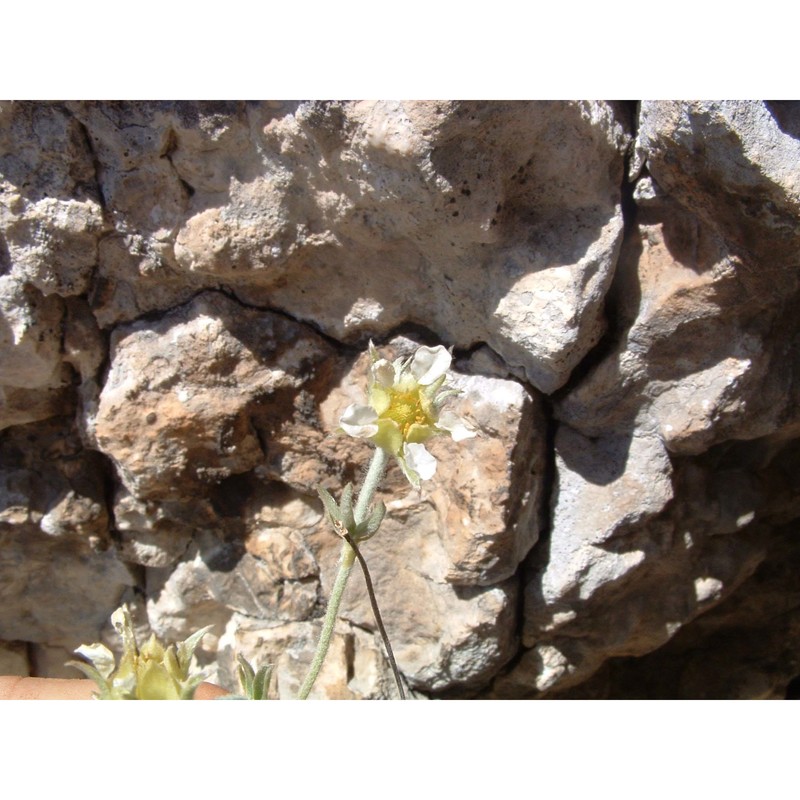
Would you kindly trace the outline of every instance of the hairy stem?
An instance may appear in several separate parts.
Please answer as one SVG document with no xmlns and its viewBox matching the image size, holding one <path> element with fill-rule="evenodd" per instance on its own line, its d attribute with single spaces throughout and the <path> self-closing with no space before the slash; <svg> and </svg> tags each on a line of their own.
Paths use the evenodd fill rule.
<svg viewBox="0 0 800 800">
<path fill-rule="evenodd" d="M 310 669 L 298 693 L 298 699 L 307 699 L 321 669 L 327 654 L 344 591 L 355 560 L 355 552 L 347 541 L 343 541 L 337 574 L 328 605 L 320 637 Z M 362 522 L 366 517 L 376 490 L 384 474 L 388 461 L 388 454 L 380 448 L 376 448 L 371 461 L 354 510 L 354 516 L 357 523 Z"/>
<path fill-rule="evenodd" d="M 332 590 L 320 637 L 311 666 L 305 680 L 298 693 L 298 699 L 307 699 L 326 657 L 345 587 L 355 560 L 355 553 L 346 540 L 342 545 L 337 576 Z"/>
<path fill-rule="evenodd" d="M 367 515 L 376 490 L 385 473 L 389 457 L 386 451 L 377 447 L 374 452 L 363 483 L 354 511 L 355 523 L 362 523 Z"/>
</svg>

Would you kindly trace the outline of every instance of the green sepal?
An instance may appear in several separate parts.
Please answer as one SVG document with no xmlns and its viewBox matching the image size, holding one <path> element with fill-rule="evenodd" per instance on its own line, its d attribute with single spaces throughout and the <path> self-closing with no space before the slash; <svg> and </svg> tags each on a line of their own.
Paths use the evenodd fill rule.
<svg viewBox="0 0 800 800">
<path fill-rule="evenodd" d="M 422 387 L 423 392 L 429 399 L 433 399 L 437 394 L 445 382 L 447 375 L 442 375 L 435 381 L 432 384 Z M 458 390 L 445 390 L 448 391 L 454 391 L 458 394 Z"/>
<path fill-rule="evenodd" d="M 370 537 L 376 533 L 380 526 L 386 514 L 386 507 L 384 502 L 379 500 L 375 504 L 372 508 L 365 524 L 365 532 L 360 538 L 365 539 Z"/>
<path fill-rule="evenodd" d="M 140 658 L 146 661 L 150 660 L 155 661 L 163 661 L 165 654 L 165 649 L 162 644 L 158 641 L 154 633 L 151 633 L 150 637 L 140 649 L 139 654 Z"/>
<path fill-rule="evenodd" d="M 354 488 L 352 483 L 348 483 L 343 489 L 341 501 L 339 505 L 340 519 L 344 527 L 350 532 L 355 528 L 355 522 L 353 508 L 353 496 Z"/>
<path fill-rule="evenodd" d="M 177 659 L 183 677 L 188 676 L 191 660 L 195 650 L 200 641 L 213 627 L 213 625 L 209 625 L 199 630 L 177 645 Z"/>
<path fill-rule="evenodd" d="M 342 523 L 341 515 L 339 508 L 331 494 L 325 489 L 321 487 L 317 487 L 317 492 L 331 521 L 334 525 Z"/>
<path fill-rule="evenodd" d="M 155 661 L 147 661 L 139 671 L 137 685 L 137 699 L 144 700 L 176 700 L 181 699 L 181 693 L 178 689 L 176 683 L 162 664 Z"/>
<path fill-rule="evenodd" d="M 203 681 L 205 677 L 202 673 L 193 677 L 181 684 L 179 700 L 190 700 L 194 699 L 194 695 L 197 688 Z"/>
<path fill-rule="evenodd" d="M 96 695 L 99 699 L 110 699 L 112 688 L 108 681 L 104 678 L 95 667 L 84 662 L 74 661 L 67 661 L 64 666 L 73 667 L 79 670 L 89 679 L 95 682 L 99 691 Z"/>
<path fill-rule="evenodd" d="M 162 661 L 168 673 L 177 681 L 185 680 L 188 676 L 187 672 L 182 671 L 177 658 L 174 645 L 169 645 L 164 651 L 162 658 Z"/>
</svg>

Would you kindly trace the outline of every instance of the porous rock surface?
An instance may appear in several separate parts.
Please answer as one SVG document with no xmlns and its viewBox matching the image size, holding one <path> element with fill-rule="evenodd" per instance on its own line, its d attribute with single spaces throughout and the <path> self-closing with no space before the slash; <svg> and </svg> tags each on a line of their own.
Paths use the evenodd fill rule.
<svg viewBox="0 0 800 800">
<path fill-rule="evenodd" d="M 129 602 L 138 629 L 174 641 L 211 624 L 197 656 L 211 678 L 235 689 L 236 655 L 275 664 L 274 695 L 294 698 L 313 654 L 341 545 L 322 514 L 318 485 L 336 494 L 362 474 L 371 447 L 338 431 L 341 411 L 364 398 L 370 337 L 387 357 L 409 356 L 420 344 L 454 347 L 452 407 L 479 432 L 468 441 L 433 440 L 438 472 L 416 492 L 392 464 L 379 493 L 389 510 L 379 534 L 363 545 L 403 681 L 412 697 L 781 697 L 796 694 L 800 672 L 800 550 L 798 546 L 800 439 L 800 105 L 756 102 L 351 102 L 5 102 L 0 104 L 0 657 L 4 672 L 61 676 L 72 648 L 98 638 L 118 646 L 107 619 L 121 601 Z M 354 571 L 314 697 L 391 698 L 397 694 L 360 574 Z"/>
</svg>

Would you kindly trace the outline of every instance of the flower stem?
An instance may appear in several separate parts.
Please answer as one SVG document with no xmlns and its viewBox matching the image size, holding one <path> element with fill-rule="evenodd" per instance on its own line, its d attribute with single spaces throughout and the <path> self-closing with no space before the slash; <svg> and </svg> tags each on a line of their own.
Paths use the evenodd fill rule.
<svg viewBox="0 0 800 800">
<path fill-rule="evenodd" d="M 316 651 L 309 671 L 298 693 L 298 699 L 307 699 L 325 660 L 346 585 L 355 560 L 355 552 L 347 541 L 343 541 L 340 555 L 337 575 L 333 586 Z M 374 452 L 354 510 L 354 516 L 357 523 L 365 519 L 376 490 L 384 474 L 388 461 L 388 454 L 378 446 Z"/>
<path fill-rule="evenodd" d="M 384 475 L 389 459 L 388 452 L 377 446 L 374 452 L 354 510 L 355 523 L 361 523 L 365 519 L 377 488 Z"/>
<path fill-rule="evenodd" d="M 355 559 L 355 552 L 345 540 L 342 545 L 337 576 L 331 593 L 325 618 L 313 661 L 305 680 L 298 693 L 298 699 L 307 699 L 321 668 L 327 653 L 344 590 Z"/>
</svg>

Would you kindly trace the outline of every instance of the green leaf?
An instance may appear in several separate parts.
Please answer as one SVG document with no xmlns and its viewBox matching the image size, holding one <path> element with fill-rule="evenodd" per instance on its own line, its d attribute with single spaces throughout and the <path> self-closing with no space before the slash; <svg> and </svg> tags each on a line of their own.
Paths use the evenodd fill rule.
<svg viewBox="0 0 800 800">
<path fill-rule="evenodd" d="M 180 667 L 176 654 L 174 645 L 169 645 L 163 652 L 162 662 L 167 671 L 173 679 L 179 682 L 184 681 L 188 678 L 188 674 Z"/>
<path fill-rule="evenodd" d="M 249 663 L 241 654 L 237 654 L 237 660 L 239 664 L 238 671 L 239 680 L 244 698 L 258 700 L 267 699 L 267 694 L 274 665 L 270 664 L 261 667 L 258 672 L 254 672 L 253 668 Z"/>
<path fill-rule="evenodd" d="M 238 668 L 238 679 L 244 695 L 248 698 L 253 694 L 253 686 L 255 675 L 253 668 L 245 658 L 241 654 L 237 654 Z"/>
<path fill-rule="evenodd" d="M 272 674 L 274 669 L 274 665 L 270 664 L 261 667 L 255 677 L 253 685 L 252 699 L 257 700 L 267 700 L 269 687 Z"/>
</svg>

